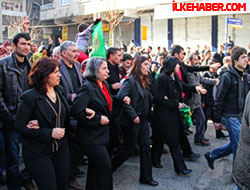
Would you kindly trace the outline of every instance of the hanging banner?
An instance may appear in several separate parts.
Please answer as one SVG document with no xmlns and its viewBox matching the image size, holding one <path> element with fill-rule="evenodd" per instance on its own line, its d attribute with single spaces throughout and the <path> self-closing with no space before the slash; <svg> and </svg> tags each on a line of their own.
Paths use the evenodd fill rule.
<svg viewBox="0 0 250 190">
<path fill-rule="evenodd" d="M 63 26 L 62 29 L 62 41 L 67 41 L 68 39 L 68 26 Z"/>
<path fill-rule="evenodd" d="M 110 47 L 114 47 L 114 35 L 113 30 L 110 30 L 109 33 L 109 43 Z"/>
<path fill-rule="evenodd" d="M 147 40 L 147 26 L 142 26 L 142 40 Z"/>
</svg>

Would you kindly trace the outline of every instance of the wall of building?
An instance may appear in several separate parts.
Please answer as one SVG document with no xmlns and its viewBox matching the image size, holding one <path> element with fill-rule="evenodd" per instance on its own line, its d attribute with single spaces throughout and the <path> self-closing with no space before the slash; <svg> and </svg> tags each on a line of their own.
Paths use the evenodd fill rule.
<svg viewBox="0 0 250 190">
<path fill-rule="evenodd" d="M 235 45 L 238 45 L 247 48 L 247 47 L 250 42 L 250 34 L 249 36 L 250 28 L 250 14 L 239 14 L 234 16 L 236 17 L 234 18 L 238 18 L 243 20 L 243 25 L 242 29 L 234 29 L 229 27 L 228 31 L 228 35 L 232 36 L 232 40 L 234 41 Z M 224 15 L 222 16 L 218 16 L 218 30 L 219 34 L 218 39 L 218 44 L 226 43 L 225 42 L 225 17 L 227 16 L 231 18 L 233 18 L 233 15 Z"/>
<path fill-rule="evenodd" d="M 198 44 L 202 47 L 206 44 L 207 46 L 208 44 L 211 48 L 211 16 L 207 16 L 209 17 L 199 17 L 181 18 L 173 19 L 173 44 L 178 44 L 184 47 L 191 47 L 191 49 L 195 49 Z"/>
<path fill-rule="evenodd" d="M 120 23 L 118 27 L 117 25 L 114 35 L 115 36 L 114 43 L 115 47 L 120 47 L 120 42 L 123 41 L 124 41 L 126 45 L 128 45 L 130 40 L 132 40 L 134 37 L 134 23 Z"/>
</svg>

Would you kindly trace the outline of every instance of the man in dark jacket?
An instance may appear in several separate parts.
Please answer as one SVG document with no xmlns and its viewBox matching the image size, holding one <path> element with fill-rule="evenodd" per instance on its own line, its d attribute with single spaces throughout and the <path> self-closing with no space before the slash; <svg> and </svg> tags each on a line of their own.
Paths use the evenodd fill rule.
<svg viewBox="0 0 250 190">
<path fill-rule="evenodd" d="M 28 87 L 28 74 L 31 68 L 31 64 L 26 57 L 28 55 L 30 48 L 30 41 L 31 39 L 28 33 L 19 33 L 15 36 L 14 36 L 12 45 L 15 51 L 10 55 L 0 60 L 0 119 L 3 123 L 3 134 L 5 142 L 6 157 L 7 163 L 6 173 L 8 189 L 15 190 L 21 190 L 21 178 L 19 170 L 19 153 L 20 155 L 18 136 L 19 138 L 19 134 L 14 130 L 14 126 L 18 104 L 19 97 Z M 30 182 L 25 184 L 26 189 L 35 189 L 34 185 L 31 182 L 29 175 L 25 173 L 22 173 L 22 178 Z"/>
<path fill-rule="evenodd" d="M 118 67 L 121 62 L 122 56 L 121 50 L 118 48 L 112 47 L 108 49 L 107 54 L 107 60 L 109 72 L 109 76 L 107 80 L 111 94 L 113 102 L 113 107 L 111 115 L 110 128 L 110 135 L 109 148 L 108 148 L 110 153 L 112 153 L 114 148 L 119 144 L 119 142 L 120 128 L 118 119 L 120 112 L 120 107 L 116 99 L 116 96 L 122 85 L 120 82 L 119 71 L 119 67 Z"/>
<path fill-rule="evenodd" d="M 171 50 L 171 56 L 174 56 L 178 58 L 180 62 L 180 68 L 178 72 L 177 73 L 179 77 L 180 80 L 184 83 L 189 84 L 188 77 L 188 72 L 203 71 L 209 70 L 210 67 L 219 67 L 219 64 L 215 64 L 211 66 L 191 66 L 187 65 L 183 62 L 185 55 L 184 48 L 179 45 L 175 45 Z M 193 153 L 188 139 L 185 133 L 184 132 L 184 125 L 182 131 L 181 129 L 180 140 L 180 144 L 183 151 L 184 160 L 188 161 L 192 161 L 196 160 L 201 156 L 198 154 Z M 187 99 L 191 98 L 192 94 L 190 93 L 185 93 L 187 94 L 182 93 L 182 97 L 185 103 L 186 99 Z"/>
<path fill-rule="evenodd" d="M 74 42 L 70 41 L 64 41 L 60 46 L 60 52 L 61 58 L 59 61 L 61 65 L 60 67 L 61 79 L 60 84 L 64 87 L 66 94 L 66 99 L 71 106 L 76 96 L 76 93 L 81 85 L 83 84 L 83 77 L 81 73 L 81 67 L 79 63 L 77 61 L 78 57 L 78 53 L 76 44 Z M 71 127 L 68 134 L 69 138 L 70 154 L 70 188 L 78 190 L 82 190 L 82 186 L 77 182 L 75 172 L 76 172 L 81 160 L 83 157 L 83 153 L 81 148 L 76 139 L 76 133 L 77 121 L 70 117 L 70 121 Z"/>
<path fill-rule="evenodd" d="M 231 57 L 233 65 L 222 75 L 217 91 L 214 109 L 214 118 L 213 118 L 215 129 L 227 127 L 226 128 L 229 134 L 230 139 L 230 143 L 206 153 L 205 157 L 207 160 L 208 164 L 211 169 L 214 169 L 214 160 L 224 157 L 233 153 L 233 160 L 235 159 L 239 138 L 241 126 L 242 115 L 246 97 L 250 87 L 249 82 L 249 76 L 244 72 L 247 65 L 247 53 L 246 49 L 237 46 L 232 49 L 231 53 Z"/>
</svg>

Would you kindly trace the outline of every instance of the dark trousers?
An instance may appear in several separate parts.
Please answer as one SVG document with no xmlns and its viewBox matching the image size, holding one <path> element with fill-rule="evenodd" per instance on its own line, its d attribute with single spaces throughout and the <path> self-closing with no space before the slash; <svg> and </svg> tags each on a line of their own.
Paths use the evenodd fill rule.
<svg viewBox="0 0 250 190">
<path fill-rule="evenodd" d="M 69 144 L 70 160 L 70 173 L 69 177 L 71 183 L 73 181 L 77 178 L 76 177 L 74 173 L 77 168 L 80 164 L 84 155 L 83 151 L 81 147 L 77 141 L 76 138 L 70 138 L 69 140 Z"/>
<path fill-rule="evenodd" d="M 23 152 L 24 162 L 27 169 L 37 185 L 39 190 L 68 190 L 69 168 L 69 151 L 68 146 L 59 147 L 59 149 L 57 152 L 40 155 L 35 155 L 27 150 L 23 149 Z"/>
<path fill-rule="evenodd" d="M 186 169 L 188 169 L 187 168 L 184 161 L 183 157 L 181 153 L 181 151 L 179 147 L 179 144 L 174 144 L 166 142 L 165 142 L 169 147 L 169 148 L 172 158 L 174 166 L 176 172 L 182 171 Z M 161 162 L 161 158 L 162 152 L 164 145 L 164 143 L 154 140 L 153 142 L 152 151 L 152 163 L 156 164 L 160 164 Z"/>
<path fill-rule="evenodd" d="M 211 120 L 213 116 L 213 106 L 205 106 L 203 109 L 205 117 L 205 132 L 207 129 L 207 122 L 210 118 Z"/>
<path fill-rule="evenodd" d="M 70 127 L 71 127 L 68 132 L 69 147 L 70 157 L 70 172 L 69 176 L 70 182 L 74 181 L 76 178 L 75 174 L 74 173 L 77 168 L 80 164 L 84 155 L 83 151 L 78 141 L 76 136 L 77 132 L 77 121 L 72 118 L 70 120 Z"/>
<path fill-rule="evenodd" d="M 182 125 L 184 124 L 181 124 L 179 132 L 179 136 L 180 144 L 183 154 L 184 157 L 189 156 L 193 153 L 192 150 L 192 149 L 187 136 L 185 133 L 185 126 Z"/>
<path fill-rule="evenodd" d="M 152 179 L 152 172 L 151 157 L 149 141 L 149 129 L 147 117 L 140 117 L 140 124 L 132 124 L 132 126 L 122 126 L 122 131 L 124 139 L 124 144 L 120 151 L 118 152 L 112 160 L 112 164 L 113 170 L 114 171 L 122 165 L 134 152 L 135 152 L 137 141 L 139 146 L 140 152 L 140 181 L 151 181 Z"/>
<path fill-rule="evenodd" d="M 119 119 L 119 114 L 113 114 L 111 115 L 110 128 L 110 137 L 109 141 L 108 150 L 111 156 L 113 153 L 115 148 L 119 148 L 120 144 L 120 130 L 121 132 L 120 128 Z"/>
<path fill-rule="evenodd" d="M 82 147 L 89 160 L 87 173 L 86 190 L 112 190 L 113 188 L 112 171 L 111 160 L 109 154 L 105 145 L 82 145 Z"/>
<path fill-rule="evenodd" d="M 205 130 L 204 134 L 206 132 L 207 128 L 207 123 L 209 119 L 213 119 L 213 106 L 208 106 L 206 105 L 203 109 L 205 116 Z M 223 131 L 222 133 L 221 129 L 217 130 L 215 130 L 216 134 L 216 136 L 218 136 L 223 135 Z"/>
<path fill-rule="evenodd" d="M 192 114 L 192 120 L 195 120 L 196 122 L 195 124 L 196 128 L 196 132 L 194 136 L 194 142 L 202 142 L 200 141 L 204 140 L 205 126 L 205 116 L 202 108 L 201 106 L 198 108 L 194 109 L 193 113 Z"/>
</svg>

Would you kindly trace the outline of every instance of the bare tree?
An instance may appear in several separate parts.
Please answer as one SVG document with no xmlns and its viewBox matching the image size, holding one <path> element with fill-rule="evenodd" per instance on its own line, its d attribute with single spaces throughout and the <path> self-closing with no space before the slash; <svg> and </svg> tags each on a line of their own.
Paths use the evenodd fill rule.
<svg viewBox="0 0 250 190">
<path fill-rule="evenodd" d="M 103 20 L 105 20 L 109 23 L 111 31 L 112 30 L 114 30 L 119 24 L 122 20 L 124 15 L 124 10 L 109 10 L 108 12 L 104 13 L 104 17 Z"/>
</svg>

